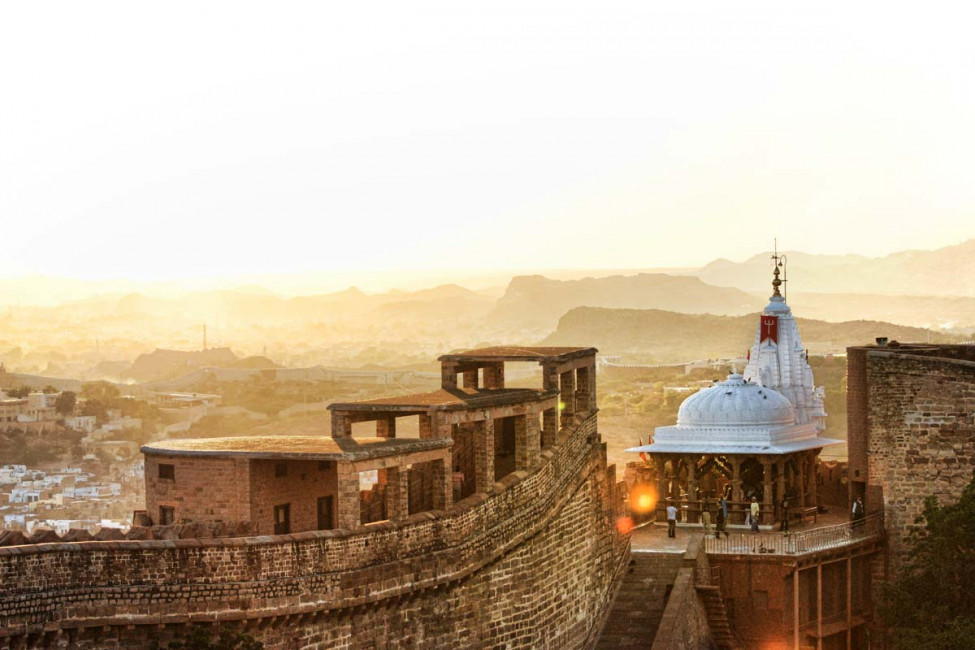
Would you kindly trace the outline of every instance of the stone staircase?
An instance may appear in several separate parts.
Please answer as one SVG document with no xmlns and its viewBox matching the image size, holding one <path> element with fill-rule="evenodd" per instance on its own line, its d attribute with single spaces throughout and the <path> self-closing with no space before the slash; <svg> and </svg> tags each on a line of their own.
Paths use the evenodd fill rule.
<svg viewBox="0 0 975 650">
<path fill-rule="evenodd" d="M 684 553 L 664 552 L 642 552 L 634 551 L 620 587 L 595 648 L 601 650 L 620 648 L 651 648 L 666 604 L 666 598 L 680 568 Z"/>
<path fill-rule="evenodd" d="M 718 586 L 697 584 L 696 589 L 698 594 L 705 607 L 710 631 L 714 642 L 719 650 L 741 650 L 741 646 L 729 622 L 725 605 Z"/>
</svg>

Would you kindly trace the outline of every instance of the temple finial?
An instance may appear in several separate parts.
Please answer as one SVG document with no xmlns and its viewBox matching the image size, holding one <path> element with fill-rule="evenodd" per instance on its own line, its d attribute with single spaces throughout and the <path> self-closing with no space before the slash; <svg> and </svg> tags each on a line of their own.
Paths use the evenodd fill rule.
<svg viewBox="0 0 975 650">
<path fill-rule="evenodd" d="M 772 284 L 773 288 L 773 297 L 781 297 L 780 288 L 783 282 L 780 278 L 780 269 L 782 268 L 785 256 L 779 256 L 777 252 L 777 237 L 774 241 L 774 248 L 772 258 L 774 267 Z"/>
</svg>

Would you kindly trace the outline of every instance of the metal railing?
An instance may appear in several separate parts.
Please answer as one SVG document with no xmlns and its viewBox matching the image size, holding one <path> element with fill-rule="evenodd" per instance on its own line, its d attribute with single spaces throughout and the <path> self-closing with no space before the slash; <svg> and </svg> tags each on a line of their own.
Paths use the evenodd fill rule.
<svg viewBox="0 0 975 650">
<path fill-rule="evenodd" d="M 841 547 L 867 539 L 881 536 L 883 532 L 883 513 L 878 513 L 857 521 L 792 533 L 750 533 L 734 532 L 720 538 L 707 537 L 705 541 L 707 554 L 761 554 L 794 555 Z"/>
</svg>

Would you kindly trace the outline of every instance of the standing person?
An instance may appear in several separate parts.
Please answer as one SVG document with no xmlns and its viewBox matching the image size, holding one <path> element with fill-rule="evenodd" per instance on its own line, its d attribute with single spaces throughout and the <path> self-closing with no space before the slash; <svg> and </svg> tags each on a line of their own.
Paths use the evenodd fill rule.
<svg viewBox="0 0 975 650">
<path fill-rule="evenodd" d="M 788 532 L 789 528 L 789 502 L 788 498 L 783 498 L 781 505 L 781 515 L 780 530 L 784 532 Z"/>
<path fill-rule="evenodd" d="M 711 516 L 708 499 L 703 501 L 702 508 L 702 512 L 701 519 L 703 526 L 705 536 L 710 535 L 711 529 Z"/>
<path fill-rule="evenodd" d="M 750 512 L 751 531 L 755 533 L 759 532 L 759 523 L 760 507 L 755 496 L 753 497 L 750 506 Z"/>
<path fill-rule="evenodd" d="M 728 504 L 727 493 L 724 493 L 720 501 L 721 510 L 726 521 L 728 517 Z"/>
<path fill-rule="evenodd" d="M 861 521 L 865 516 L 865 512 L 863 503 L 861 498 L 857 497 L 853 503 L 852 512 L 852 519 L 854 523 Z"/>
<path fill-rule="evenodd" d="M 726 517 L 723 510 L 719 508 L 716 514 L 716 523 L 715 538 L 720 538 L 722 531 L 727 539 L 728 535 L 725 529 L 726 525 Z"/>
<path fill-rule="evenodd" d="M 668 537 L 672 538 L 676 537 L 676 529 L 677 509 L 673 504 L 669 504 L 666 510 L 667 514 L 668 532 Z"/>
</svg>

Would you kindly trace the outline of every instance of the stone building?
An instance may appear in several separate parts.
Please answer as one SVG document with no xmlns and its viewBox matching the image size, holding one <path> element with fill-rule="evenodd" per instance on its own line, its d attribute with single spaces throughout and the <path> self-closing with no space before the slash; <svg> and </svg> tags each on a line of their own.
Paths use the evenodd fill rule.
<svg viewBox="0 0 975 650">
<path fill-rule="evenodd" d="M 147 506 L 144 516 L 156 521 L 114 541 L 46 541 L 0 549 L 0 647 L 144 648 L 153 639 L 166 642 L 195 625 L 234 623 L 264 642 L 266 648 L 485 647 L 591 648 L 603 625 L 628 561 L 628 532 L 616 525 L 622 514 L 622 496 L 597 428 L 594 348 L 491 348 L 442 356 L 442 388 L 435 392 L 332 405 L 329 436 L 162 441 L 145 446 Z M 542 386 L 530 389 L 505 387 L 505 364 L 528 362 L 542 366 Z M 419 438 L 399 435 L 400 418 L 419 418 Z M 258 536 L 227 537 L 234 521 Z"/>
</svg>

